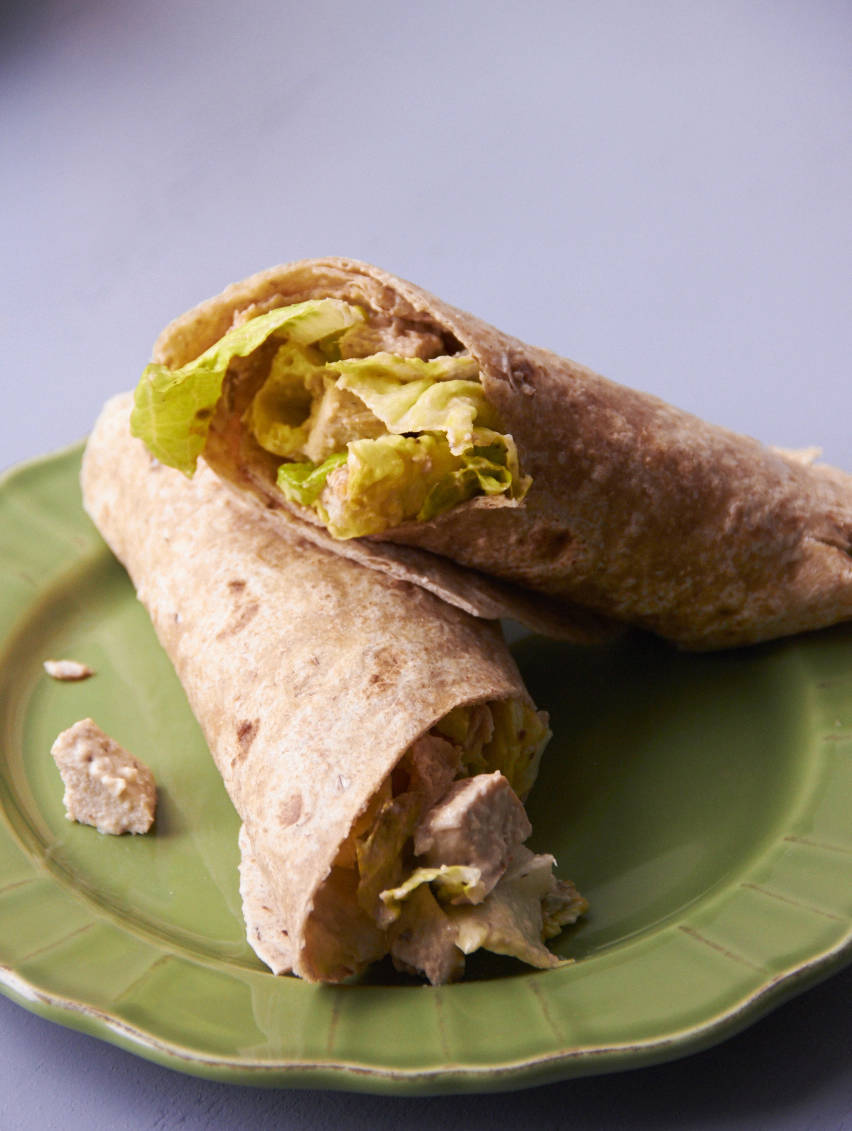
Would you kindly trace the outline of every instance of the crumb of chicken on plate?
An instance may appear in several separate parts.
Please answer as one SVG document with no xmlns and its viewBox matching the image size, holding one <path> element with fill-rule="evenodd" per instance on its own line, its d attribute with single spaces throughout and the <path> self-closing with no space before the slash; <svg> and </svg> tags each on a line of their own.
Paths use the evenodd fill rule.
<svg viewBox="0 0 852 1131">
<path fill-rule="evenodd" d="M 65 785 L 64 802 L 67 819 L 96 827 L 101 832 L 115 835 L 148 832 L 154 820 L 156 805 L 156 785 L 151 770 L 112 739 L 91 718 L 79 721 L 58 736 L 50 750 Z"/>
<path fill-rule="evenodd" d="M 80 681 L 88 678 L 95 674 L 94 670 L 86 664 L 72 659 L 48 659 L 43 662 L 44 671 L 52 678 L 59 681 Z"/>
</svg>

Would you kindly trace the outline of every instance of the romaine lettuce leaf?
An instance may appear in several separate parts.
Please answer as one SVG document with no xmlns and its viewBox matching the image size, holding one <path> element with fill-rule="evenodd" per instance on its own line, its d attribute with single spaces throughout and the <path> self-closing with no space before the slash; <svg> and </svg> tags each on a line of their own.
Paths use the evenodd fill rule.
<svg viewBox="0 0 852 1131">
<path fill-rule="evenodd" d="M 454 945 L 467 955 L 481 949 L 517 958 L 537 968 L 550 968 L 563 964 L 546 946 L 544 941 L 557 935 L 563 926 L 574 922 L 589 906 L 571 884 L 556 879 L 552 873 L 554 858 L 549 855 L 537 855 L 522 846 L 517 848 L 506 872 L 492 891 L 483 899 L 479 882 L 479 869 L 460 865 L 444 865 L 439 868 L 417 868 L 400 886 L 380 892 L 380 899 L 387 909 L 386 923 L 395 925 L 404 919 L 407 935 L 413 939 L 432 922 L 437 902 L 452 929 Z M 423 944 L 420 949 L 428 952 L 430 948 Z M 434 898 L 423 899 L 427 892 Z M 422 961 L 413 964 L 423 968 Z"/>
<path fill-rule="evenodd" d="M 495 725 L 492 738 L 483 752 L 483 756 L 490 770 L 498 770 L 502 772 L 522 801 L 528 795 L 536 779 L 543 752 L 552 734 L 547 724 L 547 716 L 542 712 L 537 712 L 533 706 L 516 698 L 492 702 L 491 707 Z"/>
<path fill-rule="evenodd" d="M 468 354 L 445 355 L 426 360 L 416 357 L 405 357 L 382 351 L 366 357 L 351 357 L 335 363 L 335 367 L 349 378 L 369 385 L 373 381 L 404 384 L 413 382 L 478 381 L 479 369 L 477 361 Z"/>
<path fill-rule="evenodd" d="M 544 944 L 545 931 L 542 902 L 557 883 L 552 875 L 553 856 L 536 855 L 521 846 L 504 875 L 484 902 L 478 905 L 446 907 L 446 913 L 457 930 L 456 944 L 466 955 L 481 948 L 500 954 L 516 957 L 526 963 L 541 968 L 550 968 L 563 964 Z"/>
<path fill-rule="evenodd" d="M 332 535 L 339 539 L 377 533 L 411 519 L 425 521 L 478 493 L 492 495 L 511 491 L 514 482 L 511 470 L 477 448 L 457 456 L 451 452 L 445 436 L 428 432 L 416 436 L 384 435 L 374 439 L 349 442 L 345 465 L 347 473 L 340 489 L 314 496 L 314 505 Z M 287 499 L 301 503 L 299 477 L 310 475 L 308 471 L 298 470 L 295 479 L 285 463 L 278 471 L 278 485 Z M 329 471 L 344 466 L 342 462 L 329 467 Z"/>
<path fill-rule="evenodd" d="M 266 380 L 254 397 L 244 419 L 260 446 L 271 453 L 290 459 L 320 463 L 330 455 L 341 452 L 350 440 L 381 436 L 387 429 L 358 396 L 344 388 L 337 372 L 318 349 L 288 342 L 276 352 Z"/>
<path fill-rule="evenodd" d="M 419 521 L 428 521 L 459 503 L 479 494 L 488 496 L 504 494 L 512 495 L 517 483 L 511 464 L 517 464 L 514 445 L 507 435 L 503 445 L 476 446 L 459 454 L 460 462 L 452 472 L 433 484 L 422 506 L 416 516 Z"/>
<path fill-rule="evenodd" d="M 274 309 L 234 328 L 192 362 L 175 370 L 155 363 L 147 366 L 136 389 L 130 424 L 132 434 L 142 440 L 157 459 L 191 476 L 206 442 L 211 418 L 222 391 L 222 386 L 228 366 L 234 358 L 248 356 L 273 335 L 281 335 L 300 345 L 307 345 L 327 339 L 362 321 L 364 316 L 358 308 L 336 299 L 322 299 Z"/>
<path fill-rule="evenodd" d="M 508 780 L 515 793 L 523 800 L 529 792 L 536 778 L 542 754 L 551 736 L 545 713 L 536 711 L 531 704 L 513 699 L 482 705 L 456 707 L 435 725 L 435 730 L 459 747 L 464 772 L 467 776 L 499 770 Z M 488 711 L 490 727 L 482 717 L 483 710 Z"/>
<path fill-rule="evenodd" d="M 397 884 L 402 874 L 404 846 L 412 835 L 420 814 L 420 800 L 412 793 L 403 793 L 383 805 L 369 834 L 356 842 L 356 855 L 359 878 L 357 896 L 358 905 L 381 925 L 382 913 L 385 909 L 379 897 L 382 891 Z"/>
<path fill-rule="evenodd" d="M 136 390 L 130 428 L 159 460 L 191 475 L 204 448 L 229 365 L 235 358 L 249 356 L 271 338 L 282 338 L 266 378 L 243 416 L 243 422 L 263 449 L 291 462 L 280 467 L 277 484 L 287 499 L 315 509 L 334 537 L 347 538 L 379 533 L 409 520 L 427 521 L 475 495 L 524 497 L 531 480 L 521 476 L 514 440 L 498 431 L 497 414 L 484 396 L 475 359 L 465 354 L 424 359 L 379 352 L 369 357 L 340 359 L 339 343 L 348 330 L 366 325 L 362 311 L 341 300 L 323 299 L 275 309 L 236 326 L 193 362 L 174 370 L 158 364 L 148 365 Z M 345 465 L 346 475 L 331 475 Z"/>
<path fill-rule="evenodd" d="M 280 465 L 277 475 L 278 487 L 287 498 L 307 507 L 313 506 L 325 487 L 329 474 L 338 467 L 345 465 L 348 457 L 347 453 L 343 451 L 332 455 L 318 465 L 308 462 L 290 462 Z"/>
<path fill-rule="evenodd" d="M 244 419 L 262 448 L 274 454 L 288 458 L 299 459 L 310 433 L 310 417 L 315 395 L 314 389 L 317 385 L 322 389 L 325 363 L 318 351 L 288 341 L 277 350 L 265 382 L 254 397 Z"/>
<path fill-rule="evenodd" d="M 380 898 L 387 908 L 392 918 L 396 918 L 402 904 L 420 885 L 431 884 L 436 897 L 440 902 L 465 903 L 480 903 L 485 896 L 480 869 L 472 866 L 443 864 L 437 867 L 422 867 L 415 869 L 401 885 L 380 892 Z"/>
<path fill-rule="evenodd" d="M 334 366 L 341 374 L 339 384 L 359 397 L 390 433 L 398 434 L 437 431 L 446 433 L 450 449 L 456 455 L 477 444 L 482 446 L 500 435 L 491 431 L 497 422 L 496 413 L 487 401 L 478 378 L 478 365 L 470 357 L 445 357 L 429 360 L 397 358 L 389 354 L 379 354 L 370 358 L 341 361 Z"/>
</svg>

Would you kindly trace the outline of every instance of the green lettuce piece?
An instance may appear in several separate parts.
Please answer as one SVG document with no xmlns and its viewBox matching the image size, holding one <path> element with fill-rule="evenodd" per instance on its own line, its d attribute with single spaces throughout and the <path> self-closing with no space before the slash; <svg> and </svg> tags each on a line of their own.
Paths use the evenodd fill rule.
<svg viewBox="0 0 852 1131">
<path fill-rule="evenodd" d="M 260 446 L 274 454 L 297 460 L 307 460 L 319 464 L 330 455 L 342 451 L 350 440 L 380 436 L 388 430 L 384 425 L 356 395 L 342 387 L 335 369 L 326 365 L 317 349 L 287 343 L 276 354 L 266 381 L 253 399 L 244 419 Z"/>
<path fill-rule="evenodd" d="M 294 462 L 282 464 L 277 472 L 277 483 L 279 488 L 288 499 L 307 507 L 313 506 L 324 488 L 329 474 L 338 467 L 345 465 L 348 457 L 345 451 L 334 454 L 318 465 L 308 462 Z"/>
<path fill-rule="evenodd" d="M 416 517 L 421 521 L 428 521 L 459 503 L 478 494 L 487 495 L 511 494 L 516 482 L 511 463 L 517 463 L 514 446 L 508 436 L 504 445 L 476 446 L 458 456 L 461 462 L 454 471 L 433 484 L 422 507 Z"/>
<path fill-rule="evenodd" d="M 471 728 L 471 712 L 479 709 L 480 705 L 474 707 L 463 705 L 454 708 L 435 724 L 434 730 L 460 748 L 464 760 L 467 749 Z M 485 709 L 491 714 L 490 709 L 486 704 Z M 488 736 L 493 731 L 493 721 Z"/>
<path fill-rule="evenodd" d="M 403 867 L 403 851 L 420 817 L 421 801 L 414 793 L 404 793 L 384 803 L 368 835 L 356 842 L 356 856 L 359 878 L 357 894 L 357 901 L 362 910 L 380 923 L 384 907 L 379 893 L 399 883 Z"/>
<path fill-rule="evenodd" d="M 563 964 L 544 944 L 545 933 L 543 902 L 557 883 L 552 874 L 553 856 L 535 854 L 522 847 L 517 849 L 509 868 L 483 903 L 469 906 L 449 906 L 445 911 L 457 930 L 456 945 L 467 955 L 480 948 L 499 954 L 515 957 L 528 964 L 540 968 L 550 968 Z"/>
<path fill-rule="evenodd" d="M 347 538 L 379 533 L 409 520 L 427 521 L 475 495 L 523 497 L 531 480 L 521 476 L 514 440 L 498 431 L 497 415 L 484 396 L 475 359 L 465 354 L 424 359 L 379 352 L 370 357 L 341 359 L 340 343 L 347 332 L 365 324 L 363 312 L 342 300 L 322 299 L 274 309 L 235 327 L 195 360 L 176 370 L 152 362 L 145 370 L 135 392 L 130 429 L 160 461 L 191 475 L 205 446 L 229 365 L 236 358 L 249 356 L 271 339 L 282 339 L 265 380 L 246 411 L 243 422 L 263 449 L 288 461 L 278 472 L 278 485 L 285 497 L 300 505 L 314 507 L 334 537 Z M 346 464 L 346 476 L 335 476 L 329 492 L 329 475 Z"/>
<path fill-rule="evenodd" d="M 426 360 L 415 357 L 405 357 L 386 352 L 378 352 L 367 357 L 349 358 L 335 363 L 335 368 L 353 380 L 362 380 L 368 385 L 373 381 L 391 381 L 395 383 L 459 381 L 478 381 L 479 369 L 477 361 L 468 354 L 446 355 Z"/>
<path fill-rule="evenodd" d="M 536 779 L 542 754 L 552 734 L 545 721 L 546 717 L 530 704 L 516 700 L 504 700 L 487 705 L 492 724 L 490 728 L 471 726 L 473 712 L 481 712 L 482 706 L 462 706 L 455 708 L 435 725 L 435 730 L 459 748 L 463 768 L 466 776 L 498 770 L 506 777 L 515 793 L 522 799 L 527 796 Z"/>
<path fill-rule="evenodd" d="M 426 361 L 382 353 L 366 359 L 350 359 L 336 363 L 335 368 L 340 372 L 339 385 L 356 395 L 385 426 L 390 433 L 398 434 L 437 431 L 446 432 L 452 454 L 459 454 L 477 443 L 481 446 L 495 439 L 499 442 L 500 434 L 490 431 L 497 421 L 495 412 L 486 399 L 478 377 L 478 367 L 474 359 L 464 356 L 439 358 Z"/>
<path fill-rule="evenodd" d="M 348 477 L 348 494 L 351 501 L 377 518 L 387 520 L 384 525 L 396 525 L 408 518 L 428 519 L 451 502 L 463 501 L 478 489 L 485 494 L 499 494 L 507 489 L 511 474 L 508 469 L 474 449 L 470 454 L 454 455 L 443 435 L 427 432 L 416 436 L 385 435 L 373 440 L 354 441 L 349 446 Z"/>
<path fill-rule="evenodd" d="M 546 722 L 546 716 L 538 712 L 529 704 L 513 698 L 492 703 L 491 708 L 495 724 L 493 736 L 482 754 L 491 771 L 498 770 L 508 779 L 513 789 L 522 800 L 528 795 L 536 779 L 543 752 L 552 734 Z"/>
<path fill-rule="evenodd" d="M 485 895 L 481 880 L 481 872 L 479 868 L 465 865 L 450 865 L 444 864 L 438 867 L 422 867 L 415 869 L 407 879 L 399 886 L 381 891 L 380 898 L 387 908 L 392 919 L 396 918 L 404 901 L 422 884 L 431 884 L 435 895 L 440 902 L 465 903 L 480 903 Z"/>
<path fill-rule="evenodd" d="M 381 352 L 366 358 L 331 359 L 314 348 L 309 355 L 289 343 L 277 353 L 268 376 L 245 417 L 261 447 L 296 462 L 295 470 L 282 466 L 276 482 L 286 498 L 301 505 L 314 506 L 329 531 L 338 539 L 376 534 L 410 520 L 427 521 L 475 495 L 506 495 L 521 499 L 530 485 L 521 475 L 513 439 L 496 431 L 497 417 L 478 380 L 478 363 L 467 354 L 423 360 Z M 347 476 L 335 478 L 333 493 L 312 489 L 326 483 L 345 447 Z M 316 467 L 315 478 L 307 463 Z"/>
<path fill-rule="evenodd" d="M 273 335 L 281 335 L 302 346 L 323 341 L 362 321 L 364 316 L 358 308 L 336 299 L 322 299 L 274 309 L 234 328 L 192 362 L 177 369 L 154 363 L 147 366 L 135 391 L 130 427 L 133 435 L 141 439 L 157 459 L 190 475 L 194 472 L 198 458 L 205 445 L 213 412 L 220 397 L 227 368 L 233 358 L 249 356 Z"/>
<path fill-rule="evenodd" d="M 258 443 L 266 450 L 282 457 L 299 458 L 310 435 L 310 416 L 314 398 L 313 388 L 323 385 L 325 363 L 318 351 L 288 341 L 279 348 L 273 359 L 267 379 L 254 397 L 245 418 Z"/>
<path fill-rule="evenodd" d="M 288 342 L 274 357 L 267 380 L 255 396 L 245 420 L 262 448 L 287 458 L 306 458 L 318 462 L 353 439 L 374 438 L 388 432 L 395 434 L 444 431 L 455 455 L 474 445 L 500 445 L 500 436 L 485 426 L 497 421 L 478 381 L 466 379 L 477 376 L 477 364 L 469 357 L 443 357 L 427 361 L 381 353 L 370 357 L 331 362 L 322 353 Z"/>
<path fill-rule="evenodd" d="M 404 922 L 407 934 L 414 940 L 422 930 L 433 926 L 431 921 L 439 905 L 451 927 L 454 946 L 467 955 L 479 949 L 513 957 L 538 968 L 551 968 L 564 963 L 545 946 L 545 940 L 556 936 L 564 925 L 574 922 L 589 906 L 570 883 L 556 879 L 552 873 L 554 858 L 549 855 L 537 855 L 520 846 L 515 852 L 507 870 L 494 889 L 483 899 L 478 868 L 460 865 L 444 865 L 439 868 L 418 868 L 400 885 L 380 892 L 380 899 L 387 909 L 384 921 L 387 925 Z M 436 948 L 423 945 L 420 949 L 427 953 Z M 420 898 L 429 892 L 436 898 L 427 900 Z M 413 963 L 423 969 L 423 962 L 415 959 Z"/>
<path fill-rule="evenodd" d="M 345 490 L 331 498 L 315 496 L 314 505 L 332 535 L 340 539 L 378 533 L 412 518 L 425 521 L 478 493 L 489 495 L 505 493 L 513 485 L 512 472 L 507 466 L 496 461 L 486 449 L 475 448 L 461 455 L 452 454 L 445 436 L 429 432 L 414 436 L 386 434 L 375 439 L 350 441 L 346 455 Z M 278 472 L 278 486 L 290 501 L 301 502 L 286 464 Z M 328 468 L 343 466 L 342 462 Z"/>
</svg>

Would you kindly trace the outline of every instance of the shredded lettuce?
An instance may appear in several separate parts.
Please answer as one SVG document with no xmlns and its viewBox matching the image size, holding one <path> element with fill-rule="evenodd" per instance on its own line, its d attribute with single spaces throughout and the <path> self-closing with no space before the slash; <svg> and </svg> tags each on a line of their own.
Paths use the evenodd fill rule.
<svg viewBox="0 0 852 1131">
<path fill-rule="evenodd" d="M 317 465 L 333 454 L 340 454 L 350 440 L 381 436 L 387 429 L 356 394 L 343 387 L 335 370 L 328 367 L 318 350 L 287 342 L 276 354 L 265 382 L 254 398 L 244 420 L 260 446 L 273 454 L 294 460 L 307 460 Z"/>
<path fill-rule="evenodd" d="M 305 346 L 323 341 L 362 321 L 364 316 L 358 308 L 337 299 L 322 299 L 274 309 L 234 328 L 193 361 L 177 369 L 154 363 L 147 366 L 136 389 L 130 423 L 131 433 L 142 440 L 157 459 L 190 475 L 194 472 L 198 458 L 205 445 L 213 412 L 220 397 L 227 368 L 233 359 L 250 355 L 272 336 L 282 335 L 298 345 Z"/>
<path fill-rule="evenodd" d="M 439 902 L 464 903 L 477 904 L 486 896 L 481 881 L 481 873 L 479 868 L 465 865 L 450 865 L 444 864 L 437 867 L 423 867 L 415 869 L 402 884 L 394 888 L 382 890 L 380 897 L 394 919 L 399 914 L 400 906 L 419 885 L 431 884 L 435 895 Z"/>
<path fill-rule="evenodd" d="M 307 507 L 314 505 L 325 487 L 329 474 L 337 468 L 347 463 L 347 452 L 340 452 L 332 455 L 318 465 L 308 462 L 283 463 L 278 470 L 277 483 L 285 497 Z"/>
<path fill-rule="evenodd" d="M 532 705 L 517 699 L 507 699 L 492 703 L 491 708 L 495 723 L 493 736 L 486 749 L 484 756 L 491 771 L 500 770 L 509 781 L 515 791 L 522 800 L 528 795 L 537 777 L 542 754 L 552 734 L 547 724 L 547 716 L 542 712 L 537 712 Z"/>
<path fill-rule="evenodd" d="M 398 884 L 402 874 L 403 864 L 403 849 L 412 835 L 420 814 L 420 801 L 413 793 L 404 793 L 384 804 L 367 836 L 356 843 L 356 854 L 359 877 L 357 896 L 358 904 L 367 914 L 380 921 L 384 907 L 379 898 L 382 891 Z"/>
<path fill-rule="evenodd" d="M 402 776 L 399 783 L 408 787 L 394 797 L 389 776 L 353 836 L 351 867 L 355 869 L 358 905 L 385 934 L 391 955 L 398 968 L 424 973 L 433 983 L 443 983 L 462 974 L 463 956 L 479 949 L 510 956 L 541 969 L 562 963 L 544 944 L 585 911 L 588 905 L 572 885 L 553 876 L 554 857 L 535 854 L 522 845 L 515 847 L 498 882 L 487 881 L 488 866 L 452 862 L 417 865 L 417 833 L 429 803 L 416 775 Z M 513 787 L 530 785 L 549 733 L 544 716 L 528 703 L 511 700 L 476 704 L 454 709 L 429 731 L 438 752 L 446 746 L 445 757 L 463 777 L 502 768 Z"/>
<path fill-rule="evenodd" d="M 425 521 L 478 493 L 488 495 L 501 494 L 511 489 L 512 475 L 510 469 L 489 457 L 486 449 L 475 448 L 463 455 L 454 456 L 444 435 L 428 432 L 413 436 L 385 434 L 373 440 L 350 441 L 347 452 L 336 453 L 322 464 L 326 482 L 329 472 L 345 465 L 346 475 L 334 489 L 313 495 L 311 500 L 332 535 L 340 539 L 377 533 L 411 519 Z M 279 469 L 277 484 L 287 499 L 302 502 L 289 465 L 283 464 Z M 310 472 L 298 470 L 297 483 Z"/>
<path fill-rule="evenodd" d="M 460 865 L 444 865 L 434 868 L 417 868 L 400 886 L 380 892 L 380 898 L 388 911 L 386 924 L 397 923 L 402 913 L 409 934 L 414 938 L 434 915 L 435 900 L 445 914 L 452 931 L 453 944 L 466 955 L 480 949 L 513 957 L 539 968 L 553 968 L 563 962 L 545 946 L 545 940 L 555 937 L 566 924 L 573 923 L 589 906 L 572 885 L 555 878 L 552 873 L 554 858 L 549 855 L 537 855 L 523 847 L 518 847 L 505 873 L 493 890 L 485 896 L 481 889 L 479 868 Z M 423 901 L 424 888 L 431 891 L 434 899 Z"/>
<path fill-rule="evenodd" d="M 521 475 L 514 439 L 500 432 L 496 412 L 485 397 L 476 360 L 466 353 L 422 359 L 380 351 L 367 357 L 341 357 L 343 343 L 369 326 L 360 309 L 339 299 L 322 299 L 274 309 L 237 325 L 195 360 L 175 370 L 154 362 L 145 369 L 135 393 L 130 429 L 160 461 L 191 475 L 205 447 L 229 366 L 235 359 L 248 357 L 267 342 L 281 340 L 266 376 L 243 415 L 243 425 L 262 449 L 288 462 L 282 464 L 276 482 L 287 500 L 315 509 L 333 536 L 343 539 L 377 533 L 411 520 L 426 521 L 477 495 L 522 499 L 531 481 Z"/>
<path fill-rule="evenodd" d="M 556 883 L 552 874 L 553 856 L 536 855 L 521 846 L 504 875 L 485 901 L 478 905 L 447 907 L 446 912 L 457 930 L 456 944 L 466 955 L 480 948 L 499 954 L 515 957 L 530 965 L 541 968 L 550 968 L 563 964 L 544 944 L 545 932 L 542 903 Z"/>
<path fill-rule="evenodd" d="M 290 345 L 281 348 L 245 419 L 261 447 L 297 462 L 295 470 L 285 462 L 279 469 L 277 484 L 287 500 L 315 508 L 331 534 L 342 539 L 378 533 L 412 519 L 425 521 L 476 495 L 507 495 L 520 498 L 528 484 L 521 478 L 513 439 L 494 430 L 496 416 L 477 380 L 477 363 L 466 355 L 425 360 L 379 353 L 372 356 L 324 363 L 320 368 Z M 334 480 L 334 491 L 324 491 L 329 472 L 342 465 L 344 454 L 347 474 Z M 307 479 L 324 487 L 306 494 L 301 485 Z"/>
<path fill-rule="evenodd" d="M 456 707 L 436 724 L 435 730 L 459 747 L 466 776 L 499 770 L 508 780 L 515 793 L 523 800 L 528 794 L 536 779 L 542 755 L 552 733 L 547 724 L 547 716 L 528 703 L 513 698 L 484 705 Z M 487 710 L 490 724 L 481 715 Z"/>
<path fill-rule="evenodd" d="M 325 361 L 319 351 L 288 341 L 277 350 L 266 381 L 254 397 L 248 412 L 246 422 L 260 445 L 271 453 L 289 458 L 296 458 L 301 454 L 310 434 L 310 414 L 313 401 L 312 386 L 322 385 Z"/>
<path fill-rule="evenodd" d="M 424 359 L 380 352 L 368 357 L 340 359 L 338 344 L 348 327 L 363 325 L 361 311 L 333 299 L 274 310 L 237 326 L 195 361 L 175 371 L 159 365 L 148 366 L 137 388 L 131 428 L 160 460 L 191 474 L 203 449 L 230 362 L 248 355 L 269 339 L 283 338 L 271 361 L 268 373 L 244 413 L 243 423 L 262 449 L 282 458 L 276 482 L 286 499 L 306 507 L 314 507 L 334 537 L 347 538 L 376 533 L 410 520 L 426 521 L 475 495 L 523 496 L 529 483 L 521 477 L 513 439 L 498 432 L 496 414 L 485 398 L 475 359 L 465 354 Z M 332 472 L 346 465 L 346 475 L 334 478 L 334 491 L 325 491 Z"/>
<path fill-rule="evenodd" d="M 496 424 L 496 414 L 485 398 L 483 389 L 478 380 L 478 367 L 475 361 L 466 355 L 428 360 L 399 358 L 386 352 L 369 358 L 341 361 L 334 366 L 340 373 L 339 385 L 355 394 L 385 426 L 393 434 L 442 431 L 446 434 L 450 449 L 457 456 L 478 442 L 481 446 L 500 434 L 490 431 Z"/>
<path fill-rule="evenodd" d="M 468 354 L 446 355 L 429 359 L 402 356 L 382 351 L 366 357 L 351 357 L 336 363 L 335 367 L 349 379 L 367 387 L 381 387 L 386 381 L 394 385 L 421 382 L 429 384 L 434 382 L 463 381 L 478 382 L 478 362 Z"/>
</svg>

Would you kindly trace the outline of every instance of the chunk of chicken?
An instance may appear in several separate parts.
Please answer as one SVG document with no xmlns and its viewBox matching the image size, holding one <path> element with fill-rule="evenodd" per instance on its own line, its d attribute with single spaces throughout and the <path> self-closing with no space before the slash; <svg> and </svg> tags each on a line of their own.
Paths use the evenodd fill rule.
<svg viewBox="0 0 852 1131">
<path fill-rule="evenodd" d="M 65 784 L 64 802 L 68 819 L 97 827 L 100 832 L 118 835 L 126 832 L 146 833 L 153 823 L 156 805 L 156 785 L 150 769 L 114 741 L 88 717 L 76 723 L 58 736 L 50 750 Z"/>
<path fill-rule="evenodd" d="M 532 829 L 522 804 L 504 776 L 498 771 L 454 782 L 441 800 L 426 814 L 415 833 L 414 853 L 432 867 L 445 864 L 464 865 L 480 869 L 482 899 L 491 891 L 505 871 L 515 851 L 531 833 Z"/>
</svg>

